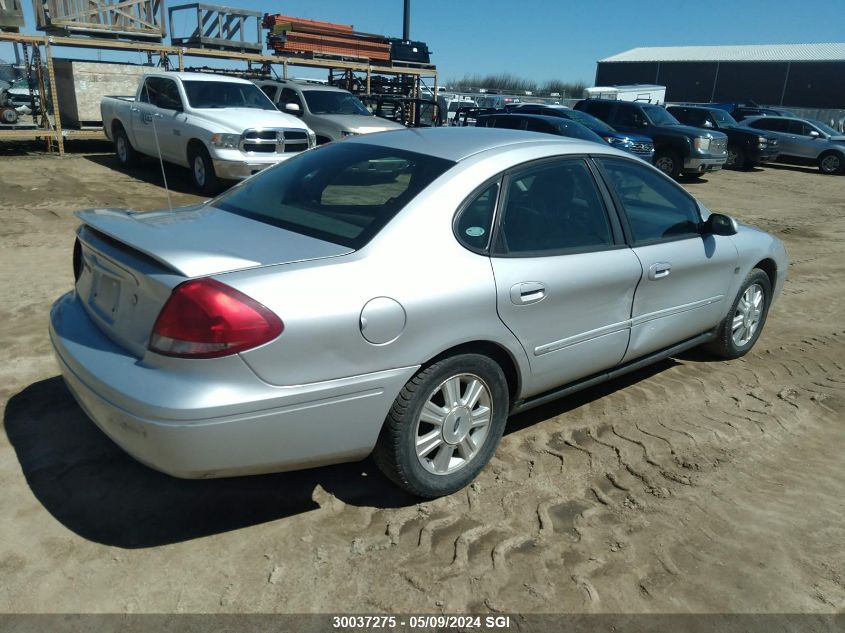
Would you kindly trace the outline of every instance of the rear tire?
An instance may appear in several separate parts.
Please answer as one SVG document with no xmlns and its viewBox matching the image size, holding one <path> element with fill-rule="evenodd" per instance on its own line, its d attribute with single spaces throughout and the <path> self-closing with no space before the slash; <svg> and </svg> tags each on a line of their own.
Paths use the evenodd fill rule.
<svg viewBox="0 0 845 633">
<path fill-rule="evenodd" d="M 734 359 L 743 356 L 754 346 L 760 335 L 766 320 L 772 294 L 771 280 L 763 270 L 756 268 L 749 273 L 739 291 L 727 315 L 720 325 L 716 338 L 705 345 L 705 349 L 716 356 L 726 359 Z"/>
<path fill-rule="evenodd" d="M 219 181 L 216 175 L 212 161 L 208 152 L 203 146 L 195 146 L 190 150 L 189 161 L 192 182 L 195 189 L 199 192 L 206 195 L 214 194 L 219 188 Z"/>
<path fill-rule="evenodd" d="M 128 168 L 134 167 L 138 165 L 140 161 L 140 155 L 132 146 L 125 131 L 122 126 L 117 126 L 114 132 L 114 138 L 115 152 L 118 160 L 121 166 Z"/>
<path fill-rule="evenodd" d="M 420 370 L 404 387 L 396 399 L 386 419 L 373 453 L 374 460 L 386 477 L 408 492 L 419 497 L 433 498 L 451 494 L 463 488 L 472 481 L 490 460 L 503 433 L 509 412 L 509 399 L 507 382 L 501 367 L 488 357 L 477 354 L 463 354 L 442 360 Z"/>
<path fill-rule="evenodd" d="M 682 168 L 682 161 L 678 152 L 671 150 L 659 150 L 656 154 L 654 160 L 654 165 L 662 172 L 671 177 L 676 179 L 680 176 Z"/>
<path fill-rule="evenodd" d="M 845 168 L 845 157 L 840 153 L 833 151 L 829 151 L 820 155 L 818 161 L 818 166 L 821 173 L 828 175 L 834 175 L 842 173 Z"/>
</svg>

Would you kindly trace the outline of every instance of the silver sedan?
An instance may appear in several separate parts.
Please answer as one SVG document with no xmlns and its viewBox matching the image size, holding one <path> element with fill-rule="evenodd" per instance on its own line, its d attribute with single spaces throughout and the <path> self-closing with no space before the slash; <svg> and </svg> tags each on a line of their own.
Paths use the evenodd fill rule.
<svg viewBox="0 0 845 633">
<path fill-rule="evenodd" d="M 65 379 L 80 405 L 106 434 L 142 463 L 178 477 L 198 478 L 273 472 L 362 459 L 371 452 L 386 475 L 404 489 L 426 498 L 449 494 L 468 484 L 490 460 L 510 415 L 702 344 L 723 359 L 747 354 L 760 335 L 770 306 L 784 284 L 788 258 L 779 239 L 708 210 L 660 171 L 610 146 L 525 132 L 480 128 L 443 128 L 368 135 L 322 146 L 248 179 L 205 205 L 143 214 L 106 208 L 82 212 L 74 254 L 75 287 L 52 306 L 50 336 Z"/>
</svg>

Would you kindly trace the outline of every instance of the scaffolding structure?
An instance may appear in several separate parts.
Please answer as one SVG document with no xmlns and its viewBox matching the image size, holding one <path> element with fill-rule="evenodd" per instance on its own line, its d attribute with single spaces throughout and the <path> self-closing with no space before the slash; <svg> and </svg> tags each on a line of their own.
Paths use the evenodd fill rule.
<svg viewBox="0 0 845 633">
<path fill-rule="evenodd" d="M 304 67 L 364 74 L 368 93 L 373 75 L 411 76 L 414 87 L 412 97 L 419 97 L 422 78 L 429 78 L 433 83 L 433 94 L 437 94 L 438 75 L 435 66 L 395 62 L 375 64 L 365 60 L 289 56 L 176 46 L 150 42 L 123 41 L 115 39 L 85 38 L 49 35 L 32 35 L 0 32 L 0 42 L 16 43 L 31 49 L 35 58 L 44 62 L 36 65 L 39 75 L 40 120 L 34 128 L 12 128 L 0 126 L 0 142 L 22 140 L 45 140 L 48 150 L 64 154 L 64 140 L 105 139 L 103 128 L 69 129 L 63 128 L 56 97 L 56 82 L 53 61 L 53 47 L 81 48 L 102 51 L 145 52 L 151 62 L 155 57 L 163 69 L 185 71 L 185 58 L 201 58 L 245 62 L 250 69 L 256 64 L 269 70 L 273 66 L 282 66 L 281 78 L 289 78 L 289 67 Z"/>
</svg>

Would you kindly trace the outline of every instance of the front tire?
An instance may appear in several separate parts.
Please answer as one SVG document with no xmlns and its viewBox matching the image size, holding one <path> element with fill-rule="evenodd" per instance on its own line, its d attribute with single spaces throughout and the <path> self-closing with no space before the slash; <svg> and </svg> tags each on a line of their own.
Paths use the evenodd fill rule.
<svg viewBox="0 0 845 633">
<path fill-rule="evenodd" d="M 763 270 L 756 268 L 749 273 L 739 291 L 727 315 L 720 325 L 716 338 L 705 346 L 707 350 L 719 357 L 726 359 L 737 359 L 749 352 L 759 338 L 766 320 L 772 294 L 771 280 Z"/>
<path fill-rule="evenodd" d="M 734 145 L 729 145 L 727 148 L 727 159 L 724 167 L 728 169 L 740 170 L 746 168 L 746 159 L 744 151 L 741 147 Z"/>
<path fill-rule="evenodd" d="M 203 194 L 210 195 L 215 193 L 219 187 L 219 182 L 214 169 L 213 163 L 207 150 L 201 146 L 197 146 L 191 150 L 189 159 L 191 178 L 194 188 L 199 192 Z"/>
<path fill-rule="evenodd" d="M 659 150 L 655 156 L 654 165 L 662 172 L 671 177 L 676 179 L 680 176 L 682 168 L 682 162 L 679 154 L 672 150 Z"/>
<path fill-rule="evenodd" d="M 509 400 L 507 380 L 500 366 L 488 357 L 476 354 L 463 354 L 442 360 L 419 371 L 404 387 L 396 399 L 380 433 L 373 455 L 378 466 L 389 479 L 408 492 L 419 497 L 434 498 L 454 493 L 469 484 L 490 460 L 503 433 L 509 412 Z"/>
<path fill-rule="evenodd" d="M 818 160 L 818 166 L 821 173 L 828 175 L 834 175 L 842 173 L 845 168 L 845 160 L 843 160 L 843 155 L 836 152 L 828 152 L 821 155 Z"/>
</svg>

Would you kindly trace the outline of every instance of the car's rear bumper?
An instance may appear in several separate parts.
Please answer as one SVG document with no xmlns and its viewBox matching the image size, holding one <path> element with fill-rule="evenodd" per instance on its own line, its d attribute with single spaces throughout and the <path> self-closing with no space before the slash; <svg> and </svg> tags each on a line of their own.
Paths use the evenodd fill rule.
<svg viewBox="0 0 845 633">
<path fill-rule="evenodd" d="M 688 158 L 684 160 L 683 173 L 703 173 L 721 170 L 727 160 L 727 156 L 723 157 L 713 158 Z"/>
<path fill-rule="evenodd" d="M 89 318 L 73 292 L 59 299 L 51 309 L 50 338 L 64 379 L 78 402 L 100 429 L 137 460 L 165 473 L 184 478 L 218 477 L 283 471 L 364 458 L 372 449 L 393 400 L 417 367 L 401 368 L 317 383 L 283 387 L 270 385 L 259 379 L 238 356 L 201 360 L 171 359 L 152 354 L 142 359 L 135 358 L 106 337 Z"/>
</svg>

